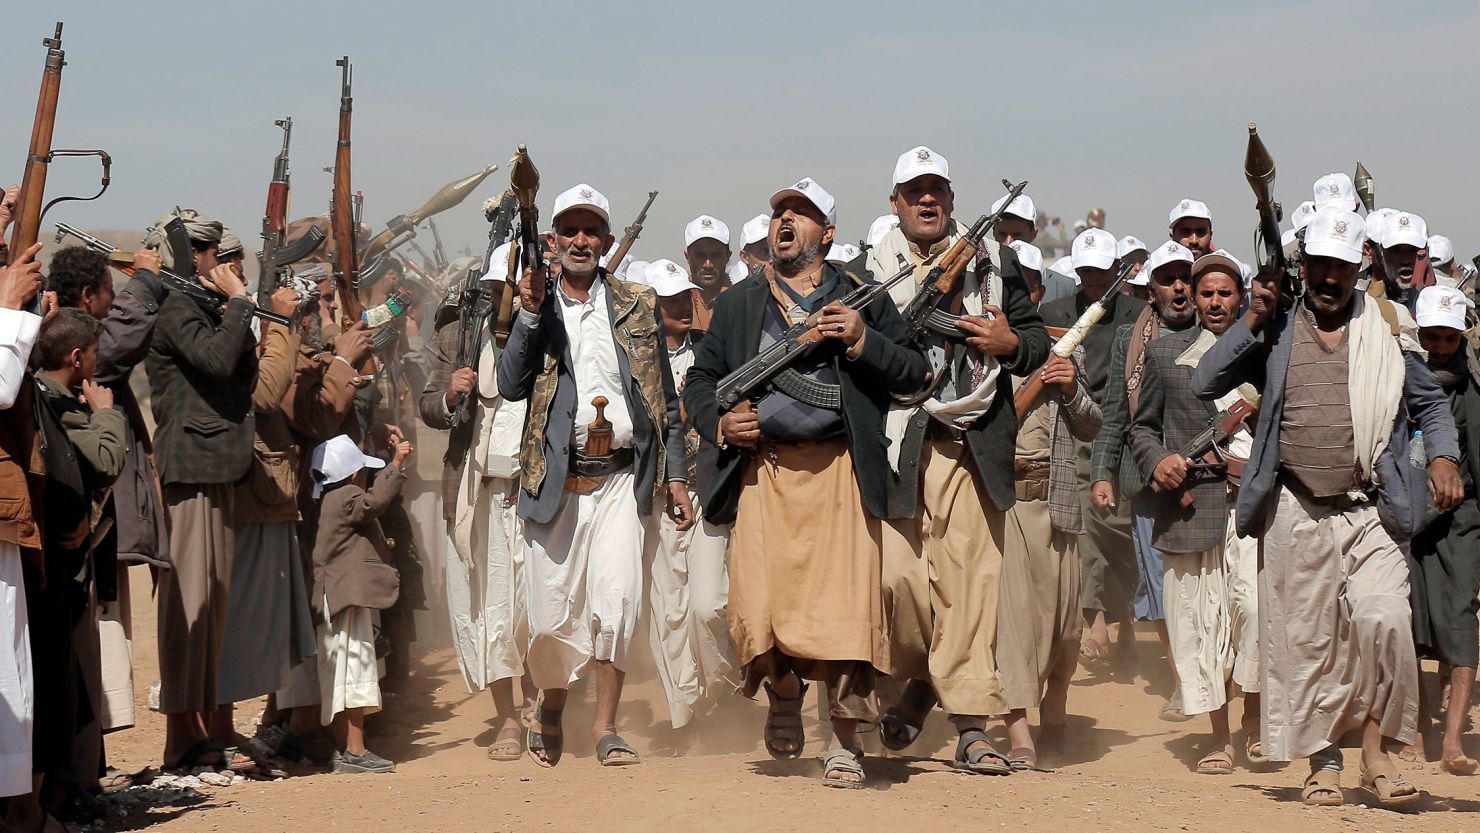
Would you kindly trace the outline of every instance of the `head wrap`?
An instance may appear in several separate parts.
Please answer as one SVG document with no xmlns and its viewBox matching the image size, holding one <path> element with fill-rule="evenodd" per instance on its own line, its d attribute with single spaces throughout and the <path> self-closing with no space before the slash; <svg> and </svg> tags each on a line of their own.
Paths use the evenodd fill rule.
<svg viewBox="0 0 1480 833">
<path fill-rule="evenodd" d="M 244 256 L 244 247 L 240 238 L 233 232 L 226 228 L 222 233 L 218 248 L 218 257 L 223 258 L 235 256 Z"/>
<path fill-rule="evenodd" d="M 143 242 L 144 247 L 158 250 L 161 256 L 164 268 L 173 270 L 175 265 L 165 237 L 164 227 L 172 220 L 178 216 L 183 222 L 190 240 L 197 243 L 221 244 L 224 228 L 221 222 L 209 219 L 194 209 L 177 209 L 161 216 L 148 231 Z"/>
</svg>

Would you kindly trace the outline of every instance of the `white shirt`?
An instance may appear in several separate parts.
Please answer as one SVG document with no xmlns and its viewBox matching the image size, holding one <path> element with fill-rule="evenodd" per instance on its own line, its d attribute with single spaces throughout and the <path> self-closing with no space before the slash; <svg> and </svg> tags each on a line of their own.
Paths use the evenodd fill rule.
<svg viewBox="0 0 1480 833">
<path fill-rule="evenodd" d="M 42 320 L 40 316 L 24 311 L 5 308 L 0 308 L 0 409 L 7 409 L 13 406 L 18 396 L 32 348 L 38 336 Z"/>
<path fill-rule="evenodd" d="M 594 280 L 585 303 L 566 294 L 561 283 L 557 282 L 557 297 L 568 342 L 576 388 L 577 404 L 573 434 L 574 447 L 584 452 L 589 426 L 597 414 L 591 400 L 600 395 L 609 400 L 603 414 L 613 427 L 612 449 L 633 446 L 633 427 L 625 396 L 625 381 L 622 377 L 611 326 L 605 280 Z"/>
</svg>

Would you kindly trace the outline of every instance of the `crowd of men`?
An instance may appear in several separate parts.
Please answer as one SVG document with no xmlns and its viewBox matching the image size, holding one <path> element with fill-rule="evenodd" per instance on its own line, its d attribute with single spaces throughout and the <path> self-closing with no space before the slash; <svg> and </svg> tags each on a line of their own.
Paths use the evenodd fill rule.
<svg viewBox="0 0 1480 833">
<path fill-rule="evenodd" d="M 331 258 L 297 267 L 305 292 L 279 287 L 270 305 L 290 326 L 256 318 L 239 237 L 202 213 L 178 210 L 158 219 L 116 292 L 108 258 L 81 246 L 56 250 L 43 277 L 35 246 L 0 273 L 0 660 L 0 794 L 9 796 L 4 830 L 46 830 L 128 777 L 107 767 L 104 734 L 134 724 L 129 565 L 149 564 L 156 585 L 164 768 L 254 772 L 272 768 L 236 730 L 232 704 L 267 696 L 279 757 L 357 774 L 395 769 L 364 745 L 363 718 L 406 678 L 422 589 L 420 542 L 401 490 L 415 422 L 448 435 L 440 497 L 447 553 L 441 579 L 457 661 L 469 691 L 489 690 L 498 726 L 489 759 L 562 763 L 568 690 L 592 680 L 597 763 L 639 764 L 641 752 L 619 734 L 623 685 L 636 651 L 650 650 L 675 729 L 702 718 L 721 696 L 766 694 L 763 746 L 777 760 L 804 754 L 803 698 L 814 683 L 828 723 L 821 782 L 845 789 L 869 784 L 859 733 L 875 729 L 888 750 L 908 750 L 938 705 L 958 735 L 952 766 L 988 776 L 1039 768 L 1064 748 L 1076 669 L 1128 660 L 1137 621 L 1153 622 L 1172 681 L 1160 717 L 1209 720 L 1198 773 L 1308 759 L 1301 797 L 1312 805 L 1342 804 L 1343 735 L 1360 736 L 1360 783 L 1385 804 L 1409 804 L 1421 795 L 1389 756 L 1418 757 L 1437 702 L 1443 771 L 1475 774 L 1462 746 L 1476 665 L 1479 580 L 1480 365 L 1469 337 L 1475 316 L 1451 245 L 1410 211 L 1362 211 L 1350 177 L 1322 176 L 1282 243 L 1297 273 L 1252 267 L 1215 244 L 1212 212 L 1194 198 L 1173 203 L 1165 241 L 1114 237 L 1095 216 L 1052 266 L 1033 242 L 1047 226 L 1027 194 L 997 199 L 998 221 L 925 325 L 906 312 L 965 234 L 947 158 L 922 145 L 898 156 L 884 214 L 857 247 L 838 240 L 835 199 L 810 177 L 778 190 L 737 235 L 709 214 L 686 224 L 681 257 L 611 264 L 613 210 L 600 190 L 580 183 L 554 199 L 540 263 L 519 275 L 506 339 L 496 333 L 498 308 L 464 303 L 462 281 L 428 286 L 392 257 L 360 276 L 359 300 L 389 314 L 346 325 L 338 319 Z M 718 394 L 730 375 L 804 322 L 818 334 L 813 348 L 732 408 Z M 160 281 L 172 264 L 163 226 L 178 217 L 187 230 L 198 278 L 225 303 L 202 303 Z M 477 268 L 494 298 L 505 290 L 507 243 Z M 905 276 L 861 309 L 844 302 L 857 288 Z M 1438 660 L 1442 691 L 1422 696 L 1419 660 Z M 148 378 L 150 419 L 134 394 L 135 369 Z M 986 730 L 1000 718 L 1010 743 L 1000 749 Z"/>
</svg>

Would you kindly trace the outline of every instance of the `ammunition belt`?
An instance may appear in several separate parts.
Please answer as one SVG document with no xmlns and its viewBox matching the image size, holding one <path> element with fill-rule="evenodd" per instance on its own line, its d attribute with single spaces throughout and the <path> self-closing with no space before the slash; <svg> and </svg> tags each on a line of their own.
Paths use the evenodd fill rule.
<svg viewBox="0 0 1480 833">
<path fill-rule="evenodd" d="M 796 400 L 815 407 L 837 412 L 842 410 L 841 385 L 824 383 L 808 377 L 792 368 L 787 368 L 776 374 L 771 381 L 775 388 Z"/>
</svg>

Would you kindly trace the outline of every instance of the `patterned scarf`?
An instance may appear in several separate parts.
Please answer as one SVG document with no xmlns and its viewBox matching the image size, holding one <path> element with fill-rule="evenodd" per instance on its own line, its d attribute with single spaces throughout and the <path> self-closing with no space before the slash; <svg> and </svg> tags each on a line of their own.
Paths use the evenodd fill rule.
<svg viewBox="0 0 1480 833">
<path fill-rule="evenodd" d="M 1132 326 L 1132 338 L 1128 345 L 1125 371 L 1126 385 L 1130 415 L 1134 416 L 1137 409 L 1144 375 L 1145 353 L 1146 345 L 1158 336 L 1160 321 L 1153 305 L 1148 304 L 1141 311 Z"/>
</svg>

